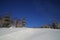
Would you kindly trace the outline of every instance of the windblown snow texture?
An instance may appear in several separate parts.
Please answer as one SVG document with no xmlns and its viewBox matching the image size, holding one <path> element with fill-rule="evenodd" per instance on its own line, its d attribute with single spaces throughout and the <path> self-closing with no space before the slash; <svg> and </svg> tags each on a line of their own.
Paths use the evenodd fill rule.
<svg viewBox="0 0 60 40">
<path fill-rule="evenodd" d="M 35 28 L 1 28 L 0 31 L 0 40 L 60 40 L 60 29 L 50 29 L 46 28 L 48 29 L 44 28 L 37 28 L 39 29 Z"/>
</svg>

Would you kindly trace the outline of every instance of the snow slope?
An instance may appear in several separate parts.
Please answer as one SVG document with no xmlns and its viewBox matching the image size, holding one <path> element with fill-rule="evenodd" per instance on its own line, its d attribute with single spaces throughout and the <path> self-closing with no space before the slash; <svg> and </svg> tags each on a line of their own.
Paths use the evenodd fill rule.
<svg viewBox="0 0 60 40">
<path fill-rule="evenodd" d="M 0 28 L 0 40 L 60 40 L 60 29 L 52 29 L 40 28 Z"/>
</svg>

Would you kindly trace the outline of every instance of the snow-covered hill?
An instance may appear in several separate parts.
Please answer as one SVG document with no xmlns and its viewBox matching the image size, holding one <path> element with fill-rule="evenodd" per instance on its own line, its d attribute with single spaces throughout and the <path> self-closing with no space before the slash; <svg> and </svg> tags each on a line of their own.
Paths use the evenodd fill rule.
<svg viewBox="0 0 60 40">
<path fill-rule="evenodd" d="M 48 29 L 44 28 L 0 28 L 0 40 L 60 40 L 60 29 L 50 29 L 46 28 Z"/>
</svg>

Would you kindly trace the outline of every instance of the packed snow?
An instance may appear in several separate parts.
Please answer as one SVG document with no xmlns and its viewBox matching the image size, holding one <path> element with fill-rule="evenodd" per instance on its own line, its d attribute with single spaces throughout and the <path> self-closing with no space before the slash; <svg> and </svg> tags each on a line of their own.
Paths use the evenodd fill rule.
<svg viewBox="0 0 60 40">
<path fill-rule="evenodd" d="M 0 28 L 0 40 L 60 40 L 60 29 L 54 29 L 42 28 Z"/>
</svg>

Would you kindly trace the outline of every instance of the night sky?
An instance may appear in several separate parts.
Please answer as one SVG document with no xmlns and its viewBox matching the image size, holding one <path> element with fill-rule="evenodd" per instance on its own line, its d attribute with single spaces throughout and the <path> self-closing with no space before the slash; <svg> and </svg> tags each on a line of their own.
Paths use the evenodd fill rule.
<svg viewBox="0 0 60 40">
<path fill-rule="evenodd" d="M 11 13 L 11 17 L 12 19 L 16 17 L 18 18 L 16 19 L 22 19 L 22 17 L 26 17 L 26 25 L 27 27 L 31 27 L 42 26 L 42 25 L 51 23 L 54 19 L 55 20 L 59 22 L 60 22 L 60 0 L 0 0 L 0 15 L 4 15 L 8 12 L 9 13 Z"/>
</svg>

